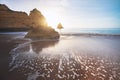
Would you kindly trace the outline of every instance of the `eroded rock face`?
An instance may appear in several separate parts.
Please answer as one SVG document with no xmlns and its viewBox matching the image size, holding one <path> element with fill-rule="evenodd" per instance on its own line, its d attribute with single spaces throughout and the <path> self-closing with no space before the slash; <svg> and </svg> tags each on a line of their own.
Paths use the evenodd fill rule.
<svg viewBox="0 0 120 80">
<path fill-rule="evenodd" d="M 60 37 L 58 32 L 57 32 L 53 29 L 50 27 L 49 27 L 45 29 L 43 28 L 44 29 L 40 28 L 35 28 L 30 30 L 25 37 L 27 38 L 36 39 L 59 39 L 59 37 Z"/>
<path fill-rule="evenodd" d="M 36 9 L 34 9 L 31 11 L 30 12 L 29 17 L 31 21 L 32 24 L 30 25 L 34 27 L 42 26 L 40 27 L 44 27 L 48 26 L 48 25 L 45 18 L 40 11 L 35 8 Z"/>
<path fill-rule="evenodd" d="M 0 4 L 0 29 L 3 28 L 7 29 L 11 28 L 13 29 L 18 28 L 18 30 L 22 29 L 23 27 L 23 29 L 27 28 L 30 29 L 28 33 L 25 37 L 28 38 L 33 38 L 48 39 L 58 39 L 59 37 L 58 31 L 57 33 L 53 28 L 49 27 L 44 16 L 42 15 L 40 11 L 36 9 L 36 8 L 29 12 L 31 13 L 28 15 L 24 12 L 20 12 L 11 10 L 5 5 L 4 4 Z"/>
<path fill-rule="evenodd" d="M 41 39 L 58 39 L 59 37 L 58 31 L 57 33 L 53 28 L 49 27 L 44 16 L 41 14 L 41 12 L 36 9 L 33 9 L 30 13 L 30 15 L 29 16 L 32 21 L 31 20 L 32 24 L 30 25 L 34 26 L 32 28 L 25 37 L 27 38 L 38 39 L 38 38 Z"/>
<path fill-rule="evenodd" d="M 0 4 L 0 28 L 23 28 L 28 27 L 29 17 L 25 12 L 21 12 L 15 11 L 10 10 L 6 5 L 2 4 Z"/>
</svg>

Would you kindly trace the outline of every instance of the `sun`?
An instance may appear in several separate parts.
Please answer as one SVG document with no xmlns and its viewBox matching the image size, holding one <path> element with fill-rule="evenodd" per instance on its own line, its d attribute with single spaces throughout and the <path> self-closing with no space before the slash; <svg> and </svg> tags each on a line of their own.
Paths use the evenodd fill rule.
<svg viewBox="0 0 120 80">
<path fill-rule="evenodd" d="M 55 29 L 56 29 L 59 22 L 61 22 L 60 16 L 58 15 L 56 14 L 58 13 L 46 12 L 45 11 L 44 15 L 49 26 L 50 26 Z"/>
<path fill-rule="evenodd" d="M 57 30 L 57 26 L 60 22 L 64 28 L 66 28 L 70 26 L 70 23 L 68 17 L 67 19 L 67 15 L 64 8 L 60 8 L 59 7 L 55 8 L 45 8 L 41 10 L 42 13 L 45 17 L 48 24 L 48 26 L 50 26 L 55 29 Z"/>
</svg>

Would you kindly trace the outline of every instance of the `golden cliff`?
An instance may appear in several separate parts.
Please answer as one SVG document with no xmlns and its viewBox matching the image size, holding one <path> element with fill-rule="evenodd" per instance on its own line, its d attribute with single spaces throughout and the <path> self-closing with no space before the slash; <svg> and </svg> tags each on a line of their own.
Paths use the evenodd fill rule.
<svg viewBox="0 0 120 80">
<path fill-rule="evenodd" d="M 26 22 L 29 22 L 29 16 L 24 12 L 13 11 L 9 9 L 6 5 L 2 4 L 0 4 L 0 28 L 24 28 L 29 27 L 27 25 L 28 23 Z"/>
</svg>

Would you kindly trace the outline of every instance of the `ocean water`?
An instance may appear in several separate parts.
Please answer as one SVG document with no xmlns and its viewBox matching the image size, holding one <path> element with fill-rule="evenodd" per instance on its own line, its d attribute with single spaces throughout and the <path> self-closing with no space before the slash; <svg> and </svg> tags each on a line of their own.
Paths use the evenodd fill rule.
<svg viewBox="0 0 120 80">
<path fill-rule="evenodd" d="M 93 34 L 91 33 L 96 34 L 94 33 L 101 34 L 111 34 L 120 35 L 120 28 L 77 28 L 79 29 L 75 28 L 68 29 L 64 28 L 66 29 L 61 30 L 61 33 L 77 33 L 75 34 L 79 33 L 77 34 L 82 33 L 86 33 L 90 34 L 88 33 Z M 0 34 L 14 34 L 12 35 L 16 34 L 14 35 L 19 34 L 24 35 L 28 33 L 26 32 L 0 32 Z"/>
<path fill-rule="evenodd" d="M 120 34 L 120 28 L 85 28 L 77 29 L 73 28 L 75 29 L 63 29 L 63 31 L 61 32 L 66 33 L 92 33 L 105 34 Z"/>
</svg>

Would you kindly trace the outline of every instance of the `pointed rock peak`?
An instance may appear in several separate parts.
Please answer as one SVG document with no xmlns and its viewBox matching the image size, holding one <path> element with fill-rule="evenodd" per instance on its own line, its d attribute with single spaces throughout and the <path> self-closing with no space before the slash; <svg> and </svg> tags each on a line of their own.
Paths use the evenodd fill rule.
<svg viewBox="0 0 120 80">
<path fill-rule="evenodd" d="M 29 12 L 33 13 L 37 13 L 41 14 L 41 12 L 37 9 L 35 8 L 31 11 Z"/>
<path fill-rule="evenodd" d="M 31 11 L 38 11 L 37 8 L 35 8 Z"/>
<path fill-rule="evenodd" d="M 4 4 L 0 4 L 0 9 L 1 11 L 6 10 L 11 10 Z"/>
</svg>

